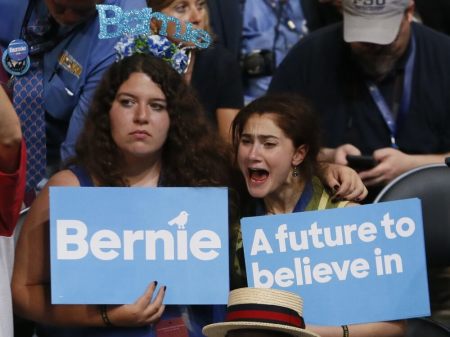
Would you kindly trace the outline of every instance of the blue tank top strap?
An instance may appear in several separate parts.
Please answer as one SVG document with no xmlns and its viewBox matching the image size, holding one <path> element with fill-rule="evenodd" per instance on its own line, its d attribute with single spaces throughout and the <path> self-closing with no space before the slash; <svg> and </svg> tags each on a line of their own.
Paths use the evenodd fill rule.
<svg viewBox="0 0 450 337">
<path fill-rule="evenodd" d="M 311 180 L 306 180 L 305 185 L 302 193 L 294 208 L 293 213 L 302 212 L 304 211 L 311 200 L 313 195 L 313 185 Z M 255 207 L 255 215 L 258 216 L 266 215 L 267 213 L 264 203 L 263 199 L 257 199 Z"/>
<path fill-rule="evenodd" d="M 89 174 L 86 169 L 80 166 L 76 165 L 72 165 L 68 167 L 69 170 L 73 172 L 79 181 L 81 187 L 90 187 L 94 186 L 94 184 Z"/>
</svg>

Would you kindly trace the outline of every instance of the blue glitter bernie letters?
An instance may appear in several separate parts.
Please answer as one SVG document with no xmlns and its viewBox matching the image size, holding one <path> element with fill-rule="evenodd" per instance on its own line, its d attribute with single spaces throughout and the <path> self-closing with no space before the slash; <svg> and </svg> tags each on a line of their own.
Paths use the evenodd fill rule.
<svg viewBox="0 0 450 337">
<path fill-rule="evenodd" d="M 100 30 L 98 37 L 100 39 L 105 39 L 117 37 L 124 35 L 141 35 L 150 33 L 150 20 L 158 20 L 161 24 L 159 34 L 163 36 L 168 35 L 167 29 L 169 21 L 175 24 L 175 31 L 172 35 L 173 38 L 189 42 L 200 48 L 207 48 L 211 42 L 211 37 L 207 31 L 200 29 L 195 29 L 191 23 L 185 23 L 186 30 L 182 34 L 182 24 L 177 18 L 166 15 L 160 12 L 152 12 L 152 8 L 145 8 L 127 11 L 123 11 L 119 6 L 111 5 L 95 5 L 99 14 Z"/>
</svg>

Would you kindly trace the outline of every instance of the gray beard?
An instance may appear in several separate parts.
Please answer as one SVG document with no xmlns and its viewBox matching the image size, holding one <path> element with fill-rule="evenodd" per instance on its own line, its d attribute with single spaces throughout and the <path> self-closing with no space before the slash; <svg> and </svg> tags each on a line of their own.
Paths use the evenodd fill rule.
<svg viewBox="0 0 450 337">
<path fill-rule="evenodd" d="M 377 81 L 381 80 L 394 69 L 397 59 L 390 56 L 382 56 L 377 59 L 372 56 L 367 57 L 360 55 L 356 59 L 357 63 L 364 74 L 372 79 Z"/>
</svg>

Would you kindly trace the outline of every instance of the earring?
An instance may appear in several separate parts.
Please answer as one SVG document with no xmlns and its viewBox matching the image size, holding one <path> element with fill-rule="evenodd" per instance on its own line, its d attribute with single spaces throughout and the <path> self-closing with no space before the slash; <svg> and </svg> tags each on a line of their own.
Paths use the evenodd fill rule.
<svg viewBox="0 0 450 337">
<path fill-rule="evenodd" d="M 298 166 L 294 166 L 293 168 L 292 175 L 293 177 L 297 177 L 299 175 Z"/>
</svg>

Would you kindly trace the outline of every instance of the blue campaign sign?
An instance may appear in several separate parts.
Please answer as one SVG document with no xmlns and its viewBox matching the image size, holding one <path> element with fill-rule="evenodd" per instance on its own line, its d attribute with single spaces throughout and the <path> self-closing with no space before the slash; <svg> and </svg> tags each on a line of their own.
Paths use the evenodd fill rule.
<svg viewBox="0 0 450 337">
<path fill-rule="evenodd" d="M 307 324 L 336 325 L 371 322 L 426 316 L 430 315 L 421 207 L 419 199 L 404 200 L 354 207 L 280 215 L 249 217 L 241 220 L 246 267 L 249 286 L 278 288 L 298 293 L 304 300 L 304 316 Z"/>
<path fill-rule="evenodd" d="M 123 304 L 132 303 L 143 294 L 150 283 L 156 280 L 160 286 L 167 286 L 164 304 L 226 304 L 229 289 L 228 248 L 228 201 L 226 188 L 134 188 L 50 187 L 51 290 L 53 304 Z"/>
</svg>

